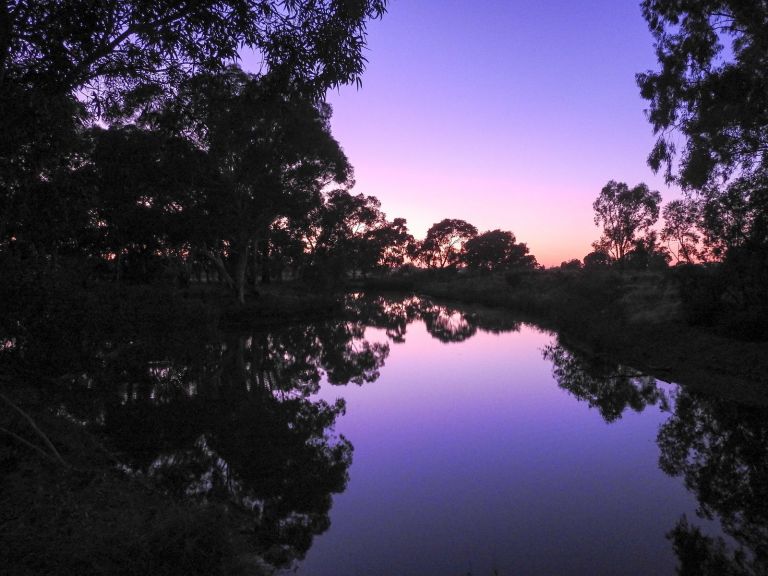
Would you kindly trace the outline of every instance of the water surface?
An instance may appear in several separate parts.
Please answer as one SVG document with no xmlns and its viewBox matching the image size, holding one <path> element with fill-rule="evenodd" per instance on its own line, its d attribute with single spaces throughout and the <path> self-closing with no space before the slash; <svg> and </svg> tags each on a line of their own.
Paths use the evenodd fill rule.
<svg viewBox="0 0 768 576">
<path fill-rule="evenodd" d="M 660 426 L 668 419 L 677 389 L 627 370 L 612 382 L 612 398 L 598 398 L 574 367 L 559 384 L 553 373 L 552 355 L 572 360 L 552 334 L 527 325 L 489 331 L 480 328 L 465 339 L 436 338 L 421 319 L 410 324 L 403 342 L 392 345 L 379 379 L 360 388 L 322 386 L 317 398 L 346 400 L 347 411 L 335 426 L 355 447 L 347 490 L 334 498 L 330 530 L 316 541 L 298 573 L 319 575 L 392 574 L 542 574 L 674 573 L 674 553 L 665 535 L 683 514 L 695 516 L 696 500 L 678 480 L 659 470 L 656 439 Z M 370 327 L 365 334 L 366 340 L 388 342 L 385 332 Z M 442 309 L 458 325 L 461 312 Z"/>
<path fill-rule="evenodd" d="M 93 340 L 93 368 L 46 392 L 60 414 L 96 433 L 119 460 L 121 470 L 150 482 L 178 498 L 220 505 L 249 549 L 271 569 L 311 576 L 399 575 L 674 574 L 678 565 L 692 574 L 768 574 L 768 410 L 758 407 L 702 396 L 611 361 L 574 350 L 556 334 L 520 323 L 506 313 L 479 308 L 446 306 L 415 297 L 393 298 L 350 296 L 344 315 L 313 323 L 241 332 L 155 332 L 131 335 L 122 342 Z"/>
</svg>

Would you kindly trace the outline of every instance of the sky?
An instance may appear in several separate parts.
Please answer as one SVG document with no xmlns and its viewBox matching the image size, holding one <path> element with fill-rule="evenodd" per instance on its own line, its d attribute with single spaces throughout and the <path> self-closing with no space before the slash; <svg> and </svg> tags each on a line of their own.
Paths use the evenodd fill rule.
<svg viewBox="0 0 768 576">
<path fill-rule="evenodd" d="M 360 88 L 346 86 L 327 95 L 334 110 L 332 129 L 355 169 L 355 192 L 378 197 L 388 218 L 405 217 L 414 236 L 423 237 L 430 225 L 444 218 L 462 218 L 482 231 L 498 228 L 514 232 L 519 242 L 526 242 L 541 264 L 556 265 L 566 259 L 583 257 L 600 233 L 593 221 L 592 203 L 608 180 L 626 182 L 631 186 L 643 181 L 661 192 L 665 202 L 680 195 L 665 185 L 662 175 L 654 175 L 645 162 L 655 140 L 635 80 L 635 73 L 657 68 L 652 38 L 639 9 L 639 0 L 390 0 L 388 12 L 382 20 L 370 22 L 367 53 L 368 64 Z"/>
</svg>

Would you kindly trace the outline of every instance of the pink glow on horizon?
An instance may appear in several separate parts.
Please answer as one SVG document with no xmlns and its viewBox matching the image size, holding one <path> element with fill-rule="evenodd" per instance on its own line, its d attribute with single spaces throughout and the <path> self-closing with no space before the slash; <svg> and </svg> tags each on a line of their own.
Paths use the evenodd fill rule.
<svg viewBox="0 0 768 576">
<path fill-rule="evenodd" d="M 492 0 L 470 4 L 453 1 L 393 2 L 384 20 L 370 24 L 368 63 L 362 89 L 344 88 L 328 95 L 334 107 L 333 129 L 356 169 L 356 192 L 378 196 L 388 217 L 405 217 L 414 236 L 422 237 L 431 224 L 447 217 L 466 219 L 482 231 L 497 228 L 511 230 L 544 265 L 557 265 L 563 260 L 583 257 L 599 234 L 592 220 L 592 201 L 611 178 L 633 185 L 643 180 L 669 200 L 679 196 L 645 165 L 653 142 L 653 134 L 643 112 L 646 107 L 635 84 L 634 74 L 656 66 L 651 38 L 636 1 L 597 0 L 581 3 L 567 1 L 540 3 Z"/>
<path fill-rule="evenodd" d="M 355 168 L 356 192 L 378 197 L 388 218 L 405 217 L 412 233 L 421 239 L 430 225 L 444 218 L 463 218 L 482 231 L 498 228 L 512 231 L 520 242 L 525 242 L 540 263 L 550 266 L 572 258 L 583 258 L 600 233 L 594 225 L 591 204 L 607 181 L 644 182 L 661 192 L 666 202 L 680 196 L 645 164 L 654 141 L 634 74 L 657 67 L 652 41 L 636 0 L 555 0 L 539 3 L 517 0 L 483 0 L 471 3 L 445 0 L 391 1 L 384 19 L 369 23 L 367 65 L 361 90 L 348 86 L 327 95 L 334 108 L 333 130 Z M 243 66 L 255 70 L 256 64 L 244 54 Z"/>
</svg>

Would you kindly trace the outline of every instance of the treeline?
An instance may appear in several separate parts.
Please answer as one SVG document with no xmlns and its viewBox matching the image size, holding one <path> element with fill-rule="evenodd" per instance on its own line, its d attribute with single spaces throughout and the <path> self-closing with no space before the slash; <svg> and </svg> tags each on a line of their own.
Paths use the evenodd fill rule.
<svg viewBox="0 0 768 576">
<path fill-rule="evenodd" d="M 21 273 L 55 274 L 63 270 L 77 270 L 85 282 L 95 279 L 141 282 L 167 279 L 185 283 L 191 277 L 216 277 L 243 301 L 248 281 L 267 280 L 301 258 L 306 269 L 333 270 L 337 259 L 363 236 L 392 237 L 400 233 L 404 221 L 386 222 L 375 198 L 350 195 L 354 172 L 329 127 L 331 109 L 323 100 L 327 88 L 361 81 L 367 21 L 383 16 L 387 0 L 293 2 L 236 0 L 185 4 L 158 2 L 118 2 L 18 3 L 1 10 L 3 33 L 0 54 L 0 260 L 6 278 Z M 236 65 L 237 51 L 246 47 L 262 60 L 259 74 L 247 74 Z"/>
<path fill-rule="evenodd" d="M 200 3 L 188 8 L 167 7 L 171 16 L 145 14 L 141 3 L 105 3 L 94 9 L 77 3 L 51 7 L 19 5 L 10 15 L 10 41 L 0 76 L 2 147 L 0 151 L 0 263 L 7 278 L 22 274 L 77 273 L 86 285 L 96 282 L 189 284 L 192 280 L 222 283 L 242 302 L 250 289 L 283 277 L 300 278 L 317 287 L 332 284 L 351 276 L 393 270 L 411 262 L 428 268 L 466 267 L 482 270 L 535 265 L 535 260 L 511 233 L 497 230 L 479 234 L 474 226 L 458 219 L 435 223 L 423 241 L 414 240 L 403 218 L 387 219 L 377 198 L 353 193 L 354 170 L 330 129 L 331 108 L 324 100 L 325 89 L 360 79 L 365 20 L 381 16 L 386 2 L 368 0 L 348 13 L 336 2 L 299 2 L 291 11 L 281 2 Z M 265 59 L 265 71 L 251 75 L 231 62 L 240 43 L 259 50 Z"/>
</svg>

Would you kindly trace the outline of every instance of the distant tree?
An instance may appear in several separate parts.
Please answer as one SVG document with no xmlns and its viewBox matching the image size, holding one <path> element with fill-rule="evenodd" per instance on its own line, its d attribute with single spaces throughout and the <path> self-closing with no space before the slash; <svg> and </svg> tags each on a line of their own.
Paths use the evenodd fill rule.
<svg viewBox="0 0 768 576">
<path fill-rule="evenodd" d="M 419 261 L 429 268 L 443 268 L 457 266 L 460 262 L 462 248 L 465 242 L 477 235 L 476 227 L 461 219 L 445 219 L 430 226 L 425 238 L 419 245 L 416 253 Z"/>
<path fill-rule="evenodd" d="M 573 259 L 561 262 L 560 269 L 565 270 L 580 270 L 584 267 L 582 263 L 579 259 Z"/>
<path fill-rule="evenodd" d="M 613 261 L 611 257 L 607 252 L 599 250 L 595 250 L 584 256 L 583 261 L 583 266 L 585 270 L 594 270 L 607 268 L 611 265 Z"/>
<path fill-rule="evenodd" d="M 513 268 L 533 268 L 536 264 L 536 258 L 528 253 L 529 249 L 525 243 L 516 243 L 515 235 L 511 232 L 497 229 L 492 231 L 488 231 L 467 240 L 464 244 L 462 258 L 469 269 L 489 271 Z"/>
<path fill-rule="evenodd" d="M 415 240 L 408 231 L 406 219 L 396 218 L 391 222 L 385 222 L 380 226 L 370 231 L 366 236 L 366 240 L 372 253 L 376 256 L 375 264 L 378 268 L 395 269 L 403 265 Z"/>
<path fill-rule="evenodd" d="M 624 260 L 626 254 L 640 236 L 648 232 L 658 218 L 661 198 L 659 192 L 650 190 L 647 185 L 642 183 L 630 189 L 625 183 L 610 181 L 603 189 L 593 204 L 595 225 L 602 227 L 602 237 L 592 245 L 597 249 L 610 254 L 612 258 L 620 262 Z"/>
<path fill-rule="evenodd" d="M 381 212 L 379 200 L 375 196 L 353 195 L 345 190 L 335 190 L 328 194 L 324 203 L 315 214 L 314 237 L 309 240 L 312 253 L 312 263 L 317 273 L 334 282 L 349 272 L 368 272 L 375 268 L 380 256 L 380 247 L 372 238 L 373 233 L 386 225 L 385 215 Z"/>
<path fill-rule="evenodd" d="M 655 231 L 651 231 L 645 236 L 634 241 L 632 249 L 628 251 L 625 257 L 625 261 L 628 268 L 639 270 L 661 270 L 667 267 L 671 258 L 669 251 L 658 243 Z"/>
<path fill-rule="evenodd" d="M 681 200 L 674 200 L 665 205 L 662 211 L 664 225 L 661 231 L 661 239 L 666 242 L 677 262 L 693 263 L 700 258 L 699 246 L 700 236 L 697 229 L 699 218 L 699 209 L 693 202 Z"/>
</svg>

